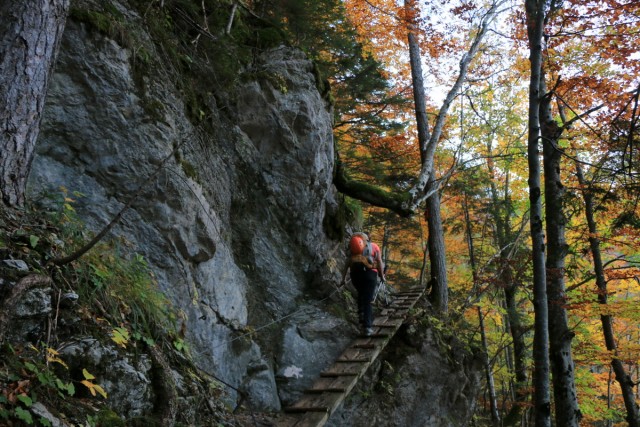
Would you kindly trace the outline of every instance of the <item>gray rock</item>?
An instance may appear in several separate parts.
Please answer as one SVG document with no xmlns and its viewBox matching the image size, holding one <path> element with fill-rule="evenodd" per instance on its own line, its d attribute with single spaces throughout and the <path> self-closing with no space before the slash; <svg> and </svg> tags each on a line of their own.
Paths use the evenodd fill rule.
<svg viewBox="0 0 640 427">
<path fill-rule="evenodd" d="M 10 341 L 20 342 L 33 341 L 44 338 L 46 333 L 46 323 L 49 315 L 53 309 L 51 294 L 51 288 L 47 287 L 43 288 L 33 288 L 26 292 L 20 299 L 17 304 L 13 307 L 13 320 L 11 326 L 7 331 L 7 336 Z"/>
<path fill-rule="evenodd" d="M 354 337 L 352 329 L 343 321 L 326 315 L 316 308 L 309 306 L 292 319 L 283 333 L 284 337 L 281 352 L 278 358 L 277 380 L 282 384 L 280 391 L 280 398 L 285 406 L 290 405 L 299 398 L 303 391 L 309 388 L 320 372 L 330 366 L 337 357 L 347 346 Z"/>
<path fill-rule="evenodd" d="M 36 402 L 30 407 L 30 411 L 34 414 L 34 418 L 38 419 L 42 418 L 48 421 L 52 427 L 68 427 L 71 425 L 66 422 L 55 416 L 40 402 Z"/>
<path fill-rule="evenodd" d="M 333 203 L 333 149 L 331 113 L 317 91 L 311 63 L 301 52 L 284 47 L 263 53 L 254 65 L 275 78 L 247 83 L 238 90 L 231 123 L 213 114 L 213 127 L 220 129 L 219 135 L 205 135 L 187 120 L 179 94 L 169 75 L 146 75 L 144 94 L 135 84 L 130 67 L 132 52 L 74 22 L 68 23 L 47 101 L 38 147 L 29 184 L 30 193 L 55 192 L 62 186 L 84 194 L 75 201 L 76 211 L 96 231 L 110 222 L 140 186 L 146 188 L 112 233 L 126 238 L 149 261 L 160 287 L 186 316 L 187 338 L 200 367 L 234 386 L 259 390 L 251 401 L 270 410 L 279 405 L 272 366 L 256 372 L 251 366 L 265 357 L 259 343 L 240 346 L 230 341 L 253 318 L 255 328 L 296 308 L 303 293 L 325 261 L 326 248 L 336 245 L 328 240 L 322 229 L 327 203 Z M 151 120 L 146 108 L 150 100 L 162 106 L 159 119 Z M 317 352 L 323 346 L 321 336 L 304 352 Z M 165 159 L 158 179 L 145 183 Z M 273 343 L 267 351 L 279 348 L 281 344 Z M 282 87 L 273 86 L 273 81 L 282 81 Z M 306 340 L 296 344 L 301 350 Z"/>
<path fill-rule="evenodd" d="M 7 260 L 3 260 L 4 264 L 5 264 L 10 267 L 16 269 L 20 271 L 27 271 L 30 269 L 29 268 L 25 261 L 21 260 L 5 259 Z"/>
<path fill-rule="evenodd" d="M 85 369 L 97 378 L 93 382 L 99 385 L 106 391 L 109 404 L 119 415 L 126 419 L 133 417 L 149 414 L 153 409 L 154 395 L 151 376 L 151 362 L 145 354 L 132 355 L 118 349 L 114 346 L 107 346 L 92 338 L 84 338 L 84 339 L 70 343 L 59 350 L 61 357 L 67 364 L 70 372 L 81 372 Z M 85 378 L 76 378 L 77 382 Z"/>
</svg>

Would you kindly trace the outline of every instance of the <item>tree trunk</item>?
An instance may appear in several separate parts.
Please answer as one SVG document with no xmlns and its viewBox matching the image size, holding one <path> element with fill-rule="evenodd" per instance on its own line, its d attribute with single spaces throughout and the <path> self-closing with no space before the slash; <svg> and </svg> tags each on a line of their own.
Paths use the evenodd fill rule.
<svg viewBox="0 0 640 427">
<path fill-rule="evenodd" d="M 434 307 L 442 316 L 446 316 L 448 311 L 448 286 L 445 255 L 444 233 L 442 225 L 440 207 L 440 196 L 438 191 L 435 191 L 431 197 L 427 200 L 426 207 L 428 218 L 428 242 L 430 265 L 430 292 L 429 297 Z M 432 180 L 428 187 L 430 189 L 437 184 Z"/>
<path fill-rule="evenodd" d="M 513 356 L 513 371 L 515 375 L 515 400 L 511 409 L 505 417 L 505 425 L 515 425 L 520 422 L 520 419 L 529 395 L 527 390 L 528 380 L 526 363 L 527 349 L 524 337 L 525 330 L 522 325 L 521 316 L 518 308 L 516 296 L 517 294 L 517 287 L 515 283 L 511 282 L 503 283 L 506 309 L 509 331 L 512 338 Z M 507 271 L 506 277 L 511 276 L 510 271 Z M 501 274 L 501 281 L 505 276 Z"/>
<path fill-rule="evenodd" d="M 22 0 L 20 1 L 4 1 L 0 7 L 0 88 L 0 191 L 3 203 L 7 206 L 17 207 L 24 206 L 26 183 L 30 171 L 50 75 L 52 71 L 62 35 L 69 6 L 69 0 Z"/>
<path fill-rule="evenodd" d="M 480 307 L 477 307 L 482 344 L 483 350 L 485 354 L 484 361 L 487 386 L 489 395 L 492 424 L 495 427 L 500 427 L 500 416 L 498 412 L 497 400 L 496 395 L 493 375 L 489 358 L 487 341 L 486 336 L 482 312 Z"/>
<path fill-rule="evenodd" d="M 571 341 L 576 334 L 569 329 L 566 309 L 565 270 L 565 259 L 568 249 L 565 237 L 565 222 L 562 201 L 565 190 L 560 178 L 561 162 L 561 150 L 557 143 L 563 130 L 554 120 L 551 113 L 550 96 L 544 96 L 540 104 L 541 137 L 543 142 L 544 164 L 545 202 L 547 245 L 546 272 L 549 323 L 550 362 L 553 382 L 556 422 L 557 426 L 577 427 L 582 416 L 578 404 L 574 375 L 575 369 L 571 349 Z M 544 73 L 541 73 L 540 89 L 542 93 L 546 92 L 546 86 L 544 82 Z"/>
<path fill-rule="evenodd" d="M 621 360 L 617 356 L 618 355 L 613 326 L 613 320 L 611 315 L 601 314 L 601 320 L 606 348 L 615 355 L 611 363 L 616 379 L 620 386 L 627 414 L 626 419 L 630 427 L 639 427 L 640 423 L 638 410 L 633 389 L 634 385 L 633 381 L 630 376 L 625 370 Z M 585 204 L 585 214 L 588 226 L 590 249 L 592 254 L 598 292 L 598 301 L 602 306 L 607 305 L 607 283 L 605 276 L 600 247 L 600 243 L 594 215 L 594 204 L 591 189 L 585 181 L 581 166 L 579 162 L 575 162 L 576 166 L 576 173 L 582 192 L 583 199 Z"/>
<path fill-rule="evenodd" d="M 447 315 L 448 305 L 448 285 L 446 271 L 444 236 L 440 211 L 440 198 L 437 188 L 438 184 L 433 177 L 434 173 L 431 166 L 430 179 L 425 192 L 434 192 L 426 201 L 426 206 L 428 229 L 428 248 L 430 264 L 430 297 L 435 309 L 443 315 Z M 423 84 L 420 50 L 416 35 L 414 35 L 414 23 L 410 20 L 408 38 L 416 118 L 418 133 L 418 140 L 422 165 L 433 163 L 433 154 L 427 155 L 427 147 L 430 142 L 429 126 L 426 111 L 426 97 Z M 414 0 L 406 0 L 407 16 L 411 19 L 417 13 Z"/>
<path fill-rule="evenodd" d="M 488 138 L 487 147 L 487 164 L 489 175 L 491 179 L 490 184 L 491 204 L 490 211 L 496 225 L 495 242 L 500 252 L 498 278 L 500 285 L 504 291 L 504 300 L 506 316 L 505 324 L 512 338 L 513 360 L 509 367 L 514 374 L 515 380 L 514 401 L 509 413 L 503 418 L 506 426 L 519 424 L 529 394 L 527 390 L 528 382 L 526 358 L 528 353 L 524 337 L 525 330 L 522 324 L 521 314 L 517 302 L 518 284 L 513 276 L 513 270 L 511 264 L 513 255 L 508 247 L 516 244 L 517 237 L 511 228 L 510 218 L 513 212 L 509 200 L 509 183 L 508 178 L 503 189 L 504 197 L 502 201 L 497 190 L 495 169 L 492 159 L 493 152 L 492 147 L 492 138 Z M 511 351 L 507 347 L 506 352 Z"/>
<path fill-rule="evenodd" d="M 489 396 L 492 425 L 495 427 L 500 427 L 500 417 L 498 409 L 495 386 L 489 355 L 489 351 L 484 324 L 484 318 L 480 306 L 477 307 L 482 346 L 484 354 L 484 359 L 486 382 Z M 467 241 L 469 256 L 469 261 L 475 288 L 479 280 L 477 270 L 473 237 L 473 229 L 467 202 L 467 194 L 465 193 L 463 199 L 463 208 Z"/>
<path fill-rule="evenodd" d="M 551 427 L 551 412 L 549 374 L 549 356 L 548 313 L 545 271 L 545 249 L 542 213 L 540 163 L 538 145 L 540 133 L 539 108 L 541 98 L 540 87 L 542 64 L 542 43 L 544 20 L 544 12 L 545 0 L 525 0 L 525 6 L 527 17 L 526 23 L 529 42 L 531 71 L 529 91 L 528 124 L 528 147 L 527 151 L 529 172 L 530 228 L 532 244 L 533 272 L 533 302 L 535 315 L 534 326 L 533 358 L 534 364 L 534 411 L 536 427 Z"/>
</svg>

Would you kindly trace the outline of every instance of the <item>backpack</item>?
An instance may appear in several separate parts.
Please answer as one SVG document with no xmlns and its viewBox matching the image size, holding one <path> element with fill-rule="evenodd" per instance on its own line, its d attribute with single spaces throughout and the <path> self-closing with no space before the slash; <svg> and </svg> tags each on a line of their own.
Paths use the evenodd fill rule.
<svg viewBox="0 0 640 427">
<path fill-rule="evenodd" d="M 354 233 L 350 239 L 349 244 L 349 248 L 350 258 L 352 263 L 360 263 L 369 269 L 373 269 L 375 264 L 373 250 L 370 242 L 363 233 Z"/>
</svg>

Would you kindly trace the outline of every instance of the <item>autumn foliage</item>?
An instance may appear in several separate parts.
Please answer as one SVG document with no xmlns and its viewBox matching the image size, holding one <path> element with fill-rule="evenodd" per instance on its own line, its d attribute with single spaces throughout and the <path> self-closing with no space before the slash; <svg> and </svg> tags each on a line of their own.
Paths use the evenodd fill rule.
<svg viewBox="0 0 640 427">
<path fill-rule="evenodd" d="M 578 398 L 584 426 L 604 422 L 623 426 L 627 413 L 610 362 L 621 359 L 636 392 L 640 376 L 640 334 L 637 305 L 640 294 L 640 219 L 638 171 L 640 143 L 640 2 L 574 0 L 551 4 L 544 28 L 544 75 L 556 128 L 560 129 L 561 175 L 566 192 L 563 199 L 567 245 L 564 270 L 546 273 L 563 275 L 567 294 L 563 301 L 572 333 Z M 450 114 L 436 156 L 437 174 L 446 181 L 441 188 L 453 323 L 473 338 L 478 336 L 477 305 L 484 314 L 493 373 L 501 398 L 501 414 L 506 421 L 516 405 L 530 422 L 534 415 L 531 408 L 532 338 L 533 310 L 532 303 L 526 146 L 527 120 L 528 49 L 524 9 L 521 3 L 504 2 L 501 17 L 472 67 Z M 364 54 L 381 65 L 380 75 L 388 80 L 387 96 L 412 98 L 407 46 L 407 24 L 413 22 L 419 35 L 431 120 L 436 114 L 444 93 L 455 77 L 459 61 L 482 9 L 474 2 L 420 2 L 417 7 L 405 8 L 403 3 L 387 0 L 344 0 L 345 12 Z M 337 119 L 336 136 L 340 155 L 358 177 L 400 191 L 410 185 L 420 164 L 411 101 L 392 105 L 362 104 Z M 427 234 L 424 216 L 402 219 L 371 206 L 365 210 L 365 225 L 379 241 L 385 240 L 391 279 L 398 285 L 421 279 Z M 527 384 L 517 384 L 514 363 L 512 321 L 521 321 Z M 399 125 L 394 131 L 371 133 L 355 118 L 369 111 Z M 595 240 L 600 245 L 605 271 L 606 291 L 596 285 L 592 245 Z M 601 316 L 612 318 L 617 351 L 606 349 Z M 590 232 L 585 214 L 584 191 L 592 195 L 597 233 Z M 576 163 L 583 167 L 585 182 L 577 182 Z M 514 401 L 515 390 L 526 395 L 525 400 Z M 515 292 L 512 305 L 506 303 L 509 292 Z M 485 411 L 477 416 L 489 418 Z"/>
</svg>

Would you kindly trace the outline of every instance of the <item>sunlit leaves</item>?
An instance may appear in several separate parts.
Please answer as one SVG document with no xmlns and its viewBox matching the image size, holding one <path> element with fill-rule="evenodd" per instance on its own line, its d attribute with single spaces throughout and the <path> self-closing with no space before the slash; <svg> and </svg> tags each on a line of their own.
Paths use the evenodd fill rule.
<svg viewBox="0 0 640 427">
<path fill-rule="evenodd" d="M 92 396 L 96 397 L 99 393 L 103 398 L 107 399 L 107 394 L 103 388 L 99 385 L 92 382 L 96 377 L 90 373 L 85 369 L 83 368 L 82 372 L 84 379 L 80 382 L 88 389 Z"/>
</svg>

